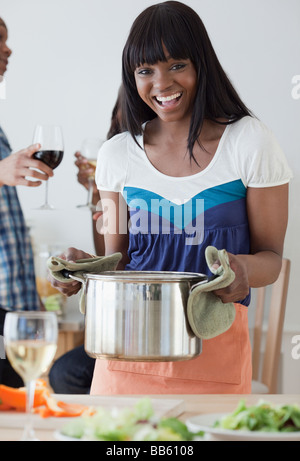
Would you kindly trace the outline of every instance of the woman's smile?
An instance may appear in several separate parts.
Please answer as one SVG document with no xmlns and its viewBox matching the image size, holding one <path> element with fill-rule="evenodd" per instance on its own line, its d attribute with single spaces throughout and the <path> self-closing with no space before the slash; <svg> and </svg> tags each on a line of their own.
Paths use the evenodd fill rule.
<svg viewBox="0 0 300 461">
<path fill-rule="evenodd" d="M 182 96 L 183 92 L 176 92 L 176 93 L 166 96 L 155 96 L 154 98 L 157 103 L 162 107 L 166 109 L 170 108 L 174 108 L 180 100 Z"/>
</svg>

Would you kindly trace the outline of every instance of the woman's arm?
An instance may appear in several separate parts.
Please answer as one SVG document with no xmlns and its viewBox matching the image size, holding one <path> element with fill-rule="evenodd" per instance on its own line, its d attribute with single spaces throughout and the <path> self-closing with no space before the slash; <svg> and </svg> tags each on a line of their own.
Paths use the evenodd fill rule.
<svg viewBox="0 0 300 461">
<path fill-rule="evenodd" d="M 105 254 L 109 255 L 117 252 L 121 252 L 123 256 L 117 268 L 118 270 L 122 270 L 129 261 L 128 252 L 129 241 L 128 230 L 128 212 L 127 205 L 121 194 L 114 192 L 107 192 L 101 191 L 100 195 L 103 213 L 101 217 L 98 218 L 96 227 L 98 232 L 104 236 Z"/>
<path fill-rule="evenodd" d="M 214 292 L 225 302 L 234 302 L 244 298 L 249 292 L 249 287 L 254 287 L 265 286 L 273 283 L 278 277 L 281 267 L 284 242 L 288 219 L 288 184 L 280 186 L 263 188 L 248 188 L 247 193 L 247 209 L 250 233 L 251 249 L 251 255 L 235 255 L 229 254 L 230 264 L 236 275 L 236 280 L 228 287 Z"/>
</svg>

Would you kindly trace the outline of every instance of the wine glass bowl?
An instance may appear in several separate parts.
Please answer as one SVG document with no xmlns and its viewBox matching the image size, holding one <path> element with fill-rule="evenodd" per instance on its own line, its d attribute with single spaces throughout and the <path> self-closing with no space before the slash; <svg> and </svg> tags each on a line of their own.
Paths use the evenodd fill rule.
<svg viewBox="0 0 300 461">
<path fill-rule="evenodd" d="M 61 162 L 63 158 L 64 152 L 64 145 L 62 131 L 60 126 L 52 125 L 37 125 L 35 129 L 33 139 L 33 143 L 37 143 L 41 145 L 40 150 L 33 155 L 33 157 L 43 162 L 52 169 L 57 168 Z M 54 207 L 48 203 L 48 180 L 46 182 L 45 199 L 45 203 L 38 209 L 46 210 L 50 210 Z"/>
<path fill-rule="evenodd" d="M 32 407 L 34 400 L 35 382 L 42 374 L 46 372 L 51 363 L 54 358 L 57 346 L 57 337 L 58 333 L 57 318 L 54 313 L 46 312 L 27 311 L 25 312 L 10 312 L 6 314 L 4 325 L 4 341 L 7 357 L 15 371 L 22 377 L 27 389 L 27 404 L 28 422 L 25 428 L 22 440 L 37 440 L 34 433 L 31 420 Z"/>
<path fill-rule="evenodd" d="M 39 160 L 40 160 L 52 169 L 54 169 L 59 166 L 63 158 L 63 154 L 64 152 L 59 150 L 55 151 L 56 150 L 41 150 L 37 152 L 36 152 L 33 157 Z"/>
</svg>

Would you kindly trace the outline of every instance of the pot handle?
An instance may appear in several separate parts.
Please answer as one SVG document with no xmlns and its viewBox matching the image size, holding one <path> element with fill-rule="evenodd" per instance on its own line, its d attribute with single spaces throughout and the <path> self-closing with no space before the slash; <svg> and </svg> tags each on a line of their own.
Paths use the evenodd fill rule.
<svg viewBox="0 0 300 461">
<path fill-rule="evenodd" d="M 85 281 L 84 276 L 78 275 L 78 272 L 75 277 L 74 273 L 65 269 L 61 271 L 61 274 L 66 278 L 70 278 L 79 282 L 85 284 Z"/>
<path fill-rule="evenodd" d="M 62 275 L 66 278 L 69 278 L 77 281 L 81 283 L 82 283 L 81 292 L 80 291 L 79 309 L 80 311 L 84 316 L 85 312 L 85 289 L 86 281 L 83 275 L 79 275 L 78 272 L 75 277 L 74 273 L 65 269 L 61 271 Z"/>
<path fill-rule="evenodd" d="M 201 285 L 207 284 L 211 282 L 220 277 L 220 274 L 214 274 L 206 279 L 199 282 L 193 285 L 190 289 L 190 293 L 196 288 Z"/>
<path fill-rule="evenodd" d="M 212 246 L 208 246 L 205 251 L 205 256 L 207 264 L 213 274 L 213 275 L 207 278 L 207 279 L 196 284 L 191 287 L 191 292 L 198 287 L 200 291 L 212 291 L 218 289 L 225 288 L 233 282 L 235 278 L 235 274 L 230 267 L 228 254 L 226 250 L 219 250 Z M 212 267 L 215 261 L 219 260 L 220 264 L 216 270 Z M 202 289 L 199 287 L 203 285 Z"/>
</svg>

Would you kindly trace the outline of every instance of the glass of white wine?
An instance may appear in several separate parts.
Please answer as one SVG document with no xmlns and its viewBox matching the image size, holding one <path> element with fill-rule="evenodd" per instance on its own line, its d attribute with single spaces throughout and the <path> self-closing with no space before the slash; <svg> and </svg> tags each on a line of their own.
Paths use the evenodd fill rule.
<svg viewBox="0 0 300 461">
<path fill-rule="evenodd" d="M 27 404 L 26 409 L 28 414 L 27 423 L 24 429 L 22 440 L 27 441 L 37 440 L 33 427 L 31 415 L 34 401 L 35 385 L 35 380 L 39 378 L 49 367 L 55 355 L 57 344 L 58 327 L 56 314 L 49 312 L 24 311 L 22 312 L 10 312 L 6 314 L 4 326 L 4 341 L 7 357 L 15 371 L 20 375 L 26 385 L 27 393 Z"/>
<path fill-rule="evenodd" d="M 92 204 L 93 193 L 95 178 L 95 173 L 98 153 L 100 148 L 104 142 L 104 140 L 97 138 L 87 138 L 83 140 L 81 149 L 81 153 L 87 160 L 86 169 L 91 169 L 91 173 L 88 177 L 88 188 L 87 203 L 77 206 L 77 208 L 87 208 L 94 212 L 96 210 L 96 206 Z"/>
</svg>

